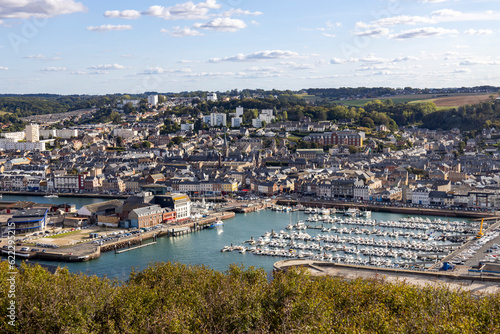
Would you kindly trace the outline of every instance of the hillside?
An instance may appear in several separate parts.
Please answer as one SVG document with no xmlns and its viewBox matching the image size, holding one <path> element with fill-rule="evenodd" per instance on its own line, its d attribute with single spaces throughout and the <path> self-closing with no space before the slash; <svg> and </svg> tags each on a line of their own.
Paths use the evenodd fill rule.
<svg viewBox="0 0 500 334">
<path fill-rule="evenodd" d="M 199 266 L 193 267 L 179 264 L 157 263 L 142 272 L 132 273 L 127 282 L 114 281 L 104 278 L 72 274 L 65 270 L 53 275 L 39 267 L 24 267 L 16 277 L 15 299 L 16 303 L 16 328 L 10 326 L 4 312 L 0 316 L 0 327 L 4 333 L 267 333 L 467 333 L 500 333 L 500 294 L 478 296 L 462 291 L 453 292 L 444 288 L 422 288 L 402 283 L 390 284 L 379 281 L 362 280 L 346 281 L 336 278 L 307 276 L 306 272 L 275 273 L 273 280 L 268 280 L 267 275 L 262 269 L 244 268 L 233 266 L 223 273 Z M 6 262 L 1 262 L 0 269 L 1 308 L 7 310 L 8 273 Z"/>
</svg>

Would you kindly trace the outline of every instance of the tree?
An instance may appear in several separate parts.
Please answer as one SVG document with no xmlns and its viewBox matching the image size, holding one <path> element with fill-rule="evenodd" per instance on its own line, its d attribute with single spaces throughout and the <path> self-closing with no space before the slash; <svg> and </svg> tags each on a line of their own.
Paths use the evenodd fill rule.
<svg viewBox="0 0 500 334">
<path fill-rule="evenodd" d="M 367 117 L 363 117 L 361 121 L 361 125 L 369 128 L 373 128 L 375 127 L 375 123 L 374 122 L 371 118 Z"/>
<path fill-rule="evenodd" d="M 183 142 L 184 142 L 184 138 L 180 136 L 175 136 L 177 137 L 172 138 L 172 142 L 176 145 L 178 145 Z"/>
<path fill-rule="evenodd" d="M 122 137 L 121 136 L 117 136 L 116 139 L 116 145 L 119 147 L 123 147 L 124 145 L 124 141 Z"/>
<path fill-rule="evenodd" d="M 351 154 L 355 154 L 358 153 L 358 149 L 354 146 L 352 145 L 347 149 L 349 149 L 349 153 Z"/>
<path fill-rule="evenodd" d="M 283 121 L 286 121 L 288 118 L 288 114 L 286 110 L 282 112 L 282 117 Z"/>
<path fill-rule="evenodd" d="M 150 143 L 152 142 L 147 141 L 143 141 L 142 146 L 144 148 L 150 148 L 152 144 Z"/>
</svg>

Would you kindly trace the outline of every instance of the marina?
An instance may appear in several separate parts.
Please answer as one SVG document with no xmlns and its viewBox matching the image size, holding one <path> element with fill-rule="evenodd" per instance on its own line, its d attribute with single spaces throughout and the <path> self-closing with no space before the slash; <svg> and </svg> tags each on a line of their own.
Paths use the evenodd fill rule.
<svg viewBox="0 0 500 334">
<path fill-rule="evenodd" d="M 441 217 L 411 216 L 389 213 L 373 212 L 371 218 L 355 217 L 346 217 L 341 213 L 330 216 L 317 215 L 327 220 L 314 222 L 306 221 L 307 217 L 314 217 L 314 214 L 306 214 L 302 211 L 284 211 L 262 210 L 255 212 L 235 215 L 234 218 L 224 219 L 224 224 L 211 229 L 196 230 L 189 233 L 174 229 L 172 233 L 156 239 L 156 244 L 117 254 L 112 251 L 101 253 L 99 258 L 85 262 L 68 263 L 64 262 L 35 260 L 40 263 L 55 264 L 66 267 L 71 271 L 126 279 L 132 268 L 141 270 L 151 263 L 162 261 L 178 262 L 190 265 L 205 265 L 215 270 L 226 271 L 230 264 L 242 264 L 247 267 L 260 267 L 270 273 L 275 262 L 286 259 L 292 259 L 299 256 L 303 259 L 314 258 L 333 263 L 364 264 L 378 268 L 393 268 L 396 264 L 400 268 L 423 267 L 432 265 L 437 260 L 443 258 L 462 244 L 460 237 L 468 235 L 459 233 L 480 224 L 467 219 L 460 220 Z M 287 230 L 289 224 L 297 226 Z M 332 221 L 328 222 L 328 216 Z"/>
<path fill-rule="evenodd" d="M 360 217 L 364 211 L 348 209 L 344 214 L 346 218 L 321 214 L 315 214 L 304 219 L 298 220 L 295 224 L 289 223 L 284 230 L 277 231 L 268 231 L 256 239 L 252 237 L 244 242 L 248 246 L 225 246 L 220 250 L 224 252 L 235 251 L 257 255 L 282 258 L 299 259 L 306 259 L 339 263 L 392 268 L 418 268 L 423 269 L 431 266 L 467 241 L 467 236 L 474 236 L 473 231 L 479 227 L 478 222 L 468 222 L 461 220 L 450 221 L 439 218 L 419 217 L 401 217 L 397 220 L 379 220 L 366 217 Z M 304 214 L 311 213 L 308 209 L 304 209 Z"/>
</svg>

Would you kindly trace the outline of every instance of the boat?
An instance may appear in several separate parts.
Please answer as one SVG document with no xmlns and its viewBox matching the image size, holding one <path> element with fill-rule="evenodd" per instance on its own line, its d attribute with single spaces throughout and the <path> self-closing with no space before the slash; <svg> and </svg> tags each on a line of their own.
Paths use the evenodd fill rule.
<svg viewBox="0 0 500 334">
<path fill-rule="evenodd" d="M 48 195 L 48 194 L 43 197 L 45 198 L 58 198 L 58 195 L 56 194 L 52 194 Z"/>
<path fill-rule="evenodd" d="M 371 215 L 371 211 L 369 210 L 364 210 L 366 211 L 362 211 L 361 215 L 365 217 L 370 217 Z"/>
<path fill-rule="evenodd" d="M 346 216 L 350 216 L 354 217 L 358 215 L 359 210 L 356 208 L 350 208 L 346 211 L 345 211 L 344 215 Z"/>
<path fill-rule="evenodd" d="M 218 219 L 218 220 L 215 221 L 208 226 L 208 228 L 215 228 L 219 226 L 222 226 L 223 225 L 223 221 Z"/>
</svg>

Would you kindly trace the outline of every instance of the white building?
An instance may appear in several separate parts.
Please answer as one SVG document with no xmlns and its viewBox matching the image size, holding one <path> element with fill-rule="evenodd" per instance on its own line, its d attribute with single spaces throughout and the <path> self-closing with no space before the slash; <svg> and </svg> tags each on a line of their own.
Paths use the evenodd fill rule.
<svg viewBox="0 0 500 334">
<path fill-rule="evenodd" d="M 240 117 L 233 117 L 231 120 L 231 127 L 240 127 L 243 122 L 243 119 Z"/>
<path fill-rule="evenodd" d="M 430 204 L 429 191 L 426 187 L 422 187 L 417 189 L 412 192 L 412 202 L 413 204 L 424 205 L 428 205 Z"/>
<path fill-rule="evenodd" d="M 213 126 L 218 126 L 223 125 L 221 126 L 226 126 L 227 122 L 225 113 L 211 113 L 210 116 L 210 125 Z"/>
<path fill-rule="evenodd" d="M 244 109 L 243 107 L 239 106 L 236 109 L 236 117 L 243 117 Z"/>
<path fill-rule="evenodd" d="M 25 131 L 22 131 L 18 132 L 12 132 L 2 133 L 1 136 L 6 139 L 14 139 L 15 141 L 24 140 L 26 136 Z"/>
<path fill-rule="evenodd" d="M 123 139 L 127 139 L 138 135 L 138 131 L 131 129 L 124 129 L 118 128 L 113 130 L 113 135 L 116 136 L 122 137 Z"/>
<path fill-rule="evenodd" d="M 122 101 L 117 103 L 117 107 L 119 108 L 123 108 L 127 103 L 130 103 L 135 107 L 139 106 L 140 100 L 122 100 Z"/>
<path fill-rule="evenodd" d="M 9 150 L 16 150 L 27 151 L 40 150 L 42 151 L 46 149 L 45 144 L 45 142 L 17 142 L 16 140 L 12 139 L 0 139 L 0 149 Z"/>
<path fill-rule="evenodd" d="M 362 200 L 364 201 L 366 200 L 370 200 L 370 187 L 365 185 L 363 186 L 355 186 L 354 189 L 353 195 L 354 199 Z"/>
<path fill-rule="evenodd" d="M 148 104 L 152 104 L 150 105 L 155 106 L 158 104 L 158 95 L 149 95 L 147 99 L 148 100 Z"/>
<path fill-rule="evenodd" d="M 256 128 L 261 128 L 262 126 L 262 122 L 260 118 L 255 118 L 257 119 L 252 119 L 252 126 Z"/>
<path fill-rule="evenodd" d="M 194 124 L 190 123 L 183 123 L 185 124 L 181 124 L 181 130 L 184 131 L 193 131 L 194 129 Z"/>
<path fill-rule="evenodd" d="M 211 101 L 214 102 L 218 100 L 217 98 L 217 94 L 215 93 L 210 93 L 208 94 L 207 95 L 207 101 Z"/>
<path fill-rule="evenodd" d="M 78 137 L 79 133 L 78 130 L 74 129 L 59 129 L 57 130 L 56 131 L 56 137 L 59 137 L 65 139 L 69 139 L 74 137 Z"/>
<path fill-rule="evenodd" d="M 40 137 L 40 138 L 45 139 L 55 138 L 57 137 L 56 132 L 57 134 L 56 129 L 44 129 L 39 131 Z"/>
<path fill-rule="evenodd" d="M 37 124 L 31 124 L 26 126 L 26 138 L 27 142 L 32 142 L 30 143 L 37 142 L 39 141 L 40 134 L 39 136 L 39 125 Z"/>
</svg>

